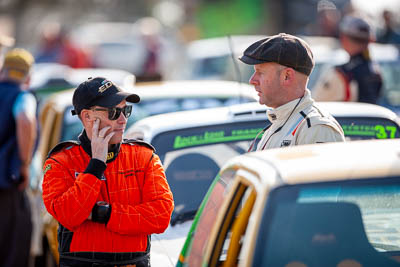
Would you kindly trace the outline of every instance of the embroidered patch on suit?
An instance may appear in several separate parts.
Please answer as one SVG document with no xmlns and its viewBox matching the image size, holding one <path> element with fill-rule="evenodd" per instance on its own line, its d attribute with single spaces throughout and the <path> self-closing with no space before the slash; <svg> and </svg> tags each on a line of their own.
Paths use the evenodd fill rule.
<svg viewBox="0 0 400 267">
<path fill-rule="evenodd" d="M 283 140 L 281 144 L 281 147 L 290 146 L 291 142 L 291 140 Z"/>
</svg>

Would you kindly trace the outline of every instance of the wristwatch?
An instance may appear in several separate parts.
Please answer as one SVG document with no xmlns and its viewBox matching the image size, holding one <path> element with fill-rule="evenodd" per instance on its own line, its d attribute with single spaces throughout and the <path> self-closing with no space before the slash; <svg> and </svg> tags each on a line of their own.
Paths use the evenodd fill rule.
<svg viewBox="0 0 400 267">
<path fill-rule="evenodd" d="M 92 210 L 91 216 L 91 220 L 95 222 L 102 223 L 107 223 L 111 215 L 111 205 L 108 203 L 104 201 L 98 201 L 94 206 Z"/>
</svg>

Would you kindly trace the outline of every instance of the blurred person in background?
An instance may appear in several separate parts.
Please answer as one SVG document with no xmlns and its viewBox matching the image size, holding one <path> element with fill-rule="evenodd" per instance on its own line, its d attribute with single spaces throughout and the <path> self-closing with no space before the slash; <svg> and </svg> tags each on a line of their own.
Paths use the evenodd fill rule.
<svg viewBox="0 0 400 267">
<path fill-rule="evenodd" d="M 258 150 L 307 144 L 344 141 L 344 134 L 340 125 L 333 117 L 315 104 L 307 87 L 308 79 L 315 65 L 312 52 L 308 44 L 300 38 L 284 33 L 268 37 L 254 43 L 247 48 L 240 60 L 248 65 L 254 65 L 254 73 L 250 79 L 250 83 L 254 86 L 259 96 L 259 103 L 268 106 L 267 114 L 271 124 L 263 130 L 264 134 L 257 147 Z M 253 143 L 248 151 L 252 150 Z"/>
<path fill-rule="evenodd" d="M 377 43 L 396 44 L 400 44 L 400 34 L 396 28 L 396 26 L 393 20 L 393 13 L 388 10 L 384 10 L 382 14 L 382 17 L 384 21 L 384 27 L 377 37 Z"/>
<path fill-rule="evenodd" d="M 59 223 L 58 236 L 60 259 L 60 266 L 127 266 L 146 267 L 150 266 L 150 234 L 164 232 L 169 224 L 174 205 L 172 193 L 167 182 L 162 164 L 153 147 L 147 143 L 134 140 L 122 140 L 127 120 L 131 114 L 132 106 L 127 103 L 137 103 L 141 100 L 138 95 L 124 92 L 112 82 L 102 77 L 97 77 L 81 83 L 75 90 L 72 101 L 74 106 L 73 115 L 78 115 L 84 127 L 78 142 L 69 141 L 58 144 L 50 152 L 44 165 L 43 200 L 48 211 Z"/>
<path fill-rule="evenodd" d="M 4 34 L 0 33 L 0 69 L 1 69 L 3 62 L 5 52 L 7 47 L 11 47 L 14 45 L 15 41 L 15 39 Z"/>
<path fill-rule="evenodd" d="M 41 37 L 40 46 L 35 56 L 36 63 L 53 62 L 62 64 L 67 65 L 73 68 L 87 68 L 92 66 L 91 61 L 88 53 L 81 48 L 77 46 L 71 42 L 65 29 L 58 23 L 47 23 L 44 27 L 41 33 Z"/>
<path fill-rule="evenodd" d="M 350 58 L 348 62 L 330 69 L 321 75 L 321 79 L 316 85 L 313 91 L 314 99 L 318 101 L 350 101 L 370 103 L 376 104 L 381 92 L 382 84 L 382 79 L 378 65 L 371 61 L 368 45 L 373 39 L 373 35 L 371 27 L 363 18 L 351 15 L 347 15 L 340 24 L 340 43 L 342 48 L 349 54 Z"/>
<path fill-rule="evenodd" d="M 3 66 L 0 72 L 0 89 L 1 93 L 0 104 L 0 121 L 1 127 L 0 136 L 0 202 L 2 213 L 0 217 L 0 266 L 16 267 L 28 265 L 31 241 L 32 226 L 30 205 L 25 190 L 29 180 L 29 168 L 37 136 L 36 105 L 36 98 L 27 91 L 29 84 L 31 66 L 35 62 L 33 57 L 27 50 L 15 48 L 6 53 Z"/>
<path fill-rule="evenodd" d="M 304 34 L 308 35 L 317 36 L 323 36 L 339 38 L 339 33 L 338 28 L 341 17 L 341 12 L 337 8 L 335 4 L 331 1 L 325 0 L 320 0 L 317 5 L 317 23 L 313 22 L 306 26 Z"/>
<path fill-rule="evenodd" d="M 146 52 L 144 63 L 141 72 L 136 75 L 136 82 L 157 81 L 161 81 L 162 77 L 160 68 L 160 64 L 161 42 L 160 38 L 161 25 L 159 21 L 154 18 L 146 17 L 138 21 L 140 32 L 142 37 L 144 41 Z"/>
</svg>

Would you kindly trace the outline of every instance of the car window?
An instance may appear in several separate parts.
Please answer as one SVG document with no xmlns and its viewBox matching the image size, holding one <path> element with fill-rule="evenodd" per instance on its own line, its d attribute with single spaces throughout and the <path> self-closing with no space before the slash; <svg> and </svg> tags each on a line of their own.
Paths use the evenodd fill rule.
<svg viewBox="0 0 400 267">
<path fill-rule="evenodd" d="M 209 192 L 208 197 L 203 200 L 204 204 L 203 210 L 200 211 L 200 215 L 196 229 L 192 233 L 191 244 L 188 244 L 189 248 L 187 254 L 187 260 L 184 262 L 187 262 L 188 266 L 201 266 L 202 260 L 205 253 L 206 245 L 210 235 L 210 227 L 216 219 L 221 207 L 224 198 L 229 191 L 233 180 L 237 171 L 233 169 L 229 169 L 224 172 L 221 175 L 210 188 Z"/>
<path fill-rule="evenodd" d="M 64 117 L 63 124 L 61 132 L 61 140 L 59 141 L 73 140 L 77 140 L 78 135 L 81 133 L 82 129 L 83 129 L 82 124 L 78 116 L 74 116 L 70 113 L 73 108 L 74 107 L 70 106 L 65 109 L 63 117 Z"/>
<path fill-rule="evenodd" d="M 400 66 L 397 61 L 389 61 L 387 62 L 382 62 L 380 63 L 382 78 L 383 76 L 383 92 L 382 97 L 380 102 L 383 106 L 394 107 L 400 108 Z"/>
<path fill-rule="evenodd" d="M 224 215 L 223 221 L 220 226 L 219 233 L 214 243 L 214 247 L 210 259 L 210 266 L 229 266 L 236 266 L 239 259 L 242 258 L 240 253 L 243 243 L 243 239 L 246 232 L 249 220 L 257 195 L 253 187 L 241 182 L 236 189 L 230 204 Z"/>
<path fill-rule="evenodd" d="M 320 183 L 282 187 L 271 192 L 270 197 L 262 218 L 252 266 L 282 266 L 295 262 L 300 262 L 308 266 L 335 266 L 347 259 L 360 264 L 357 266 L 395 266 L 388 256 L 400 254 L 400 236 L 397 231 L 400 215 L 399 205 L 400 201 L 400 177 L 388 177 L 384 179 L 369 179 L 324 183 Z"/>
<path fill-rule="evenodd" d="M 380 118 L 356 117 L 350 118 L 352 117 L 336 117 L 337 121 L 341 124 L 345 135 L 347 139 L 353 140 L 368 139 L 385 139 L 400 138 L 400 130 L 398 125 L 394 122 L 388 119 Z"/>
<path fill-rule="evenodd" d="M 189 213 L 189 219 L 193 217 L 213 180 L 222 166 L 229 159 L 235 156 L 246 152 L 258 132 L 262 130 L 265 124 L 264 120 L 247 122 L 200 127 L 171 131 L 162 133 L 154 137 L 151 143 L 156 148 L 165 169 L 168 182 L 174 195 L 175 209 L 172 216 L 171 225 L 178 220 L 184 219 L 185 214 Z"/>
<path fill-rule="evenodd" d="M 216 77 L 221 76 L 224 74 L 226 66 L 227 61 L 229 57 L 224 55 L 224 56 L 211 57 L 207 58 L 199 59 L 194 60 L 193 65 L 193 73 L 191 74 L 192 78 L 197 78 Z"/>
</svg>

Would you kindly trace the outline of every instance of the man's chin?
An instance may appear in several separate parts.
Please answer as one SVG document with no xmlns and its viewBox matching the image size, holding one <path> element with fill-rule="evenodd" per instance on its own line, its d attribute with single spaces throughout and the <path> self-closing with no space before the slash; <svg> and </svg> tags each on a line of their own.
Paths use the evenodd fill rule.
<svg viewBox="0 0 400 267">
<path fill-rule="evenodd" d="M 121 143 L 123 138 L 122 139 L 122 135 L 114 135 L 109 142 L 109 144 L 117 144 Z"/>
</svg>

